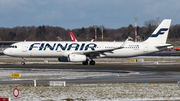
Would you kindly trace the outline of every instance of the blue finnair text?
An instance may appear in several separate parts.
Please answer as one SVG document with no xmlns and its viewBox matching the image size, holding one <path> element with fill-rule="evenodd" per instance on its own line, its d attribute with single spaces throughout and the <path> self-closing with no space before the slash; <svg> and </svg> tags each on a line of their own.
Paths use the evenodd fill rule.
<svg viewBox="0 0 180 101">
<path fill-rule="evenodd" d="M 64 44 L 58 43 L 51 44 L 47 43 L 34 43 L 30 45 L 29 49 L 30 51 L 34 49 L 35 47 L 37 50 L 37 47 L 39 51 L 44 51 L 48 49 L 52 51 L 54 50 L 58 51 L 56 50 L 60 50 L 65 51 L 65 50 L 69 51 L 73 49 L 76 51 L 81 50 L 89 50 L 87 49 L 96 50 L 94 49 L 98 46 L 96 44 L 92 43 L 87 44 L 87 45 L 84 43 L 80 44 L 76 43 L 67 44 L 69 43 Z"/>
</svg>

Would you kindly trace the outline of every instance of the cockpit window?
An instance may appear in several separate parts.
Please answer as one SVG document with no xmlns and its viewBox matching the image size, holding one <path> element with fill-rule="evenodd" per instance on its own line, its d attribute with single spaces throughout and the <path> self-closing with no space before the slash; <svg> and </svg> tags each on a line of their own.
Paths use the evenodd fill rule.
<svg viewBox="0 0 180 101">
<path fill-rule="evenodd" d="M 9 48 L 12 48 L 12 46 L 9 46 Z"/>
<path fill-rule="evenodd" d="M 9 48 L 17 48 L 17 46 L 9 46 Z"/>
</svg>

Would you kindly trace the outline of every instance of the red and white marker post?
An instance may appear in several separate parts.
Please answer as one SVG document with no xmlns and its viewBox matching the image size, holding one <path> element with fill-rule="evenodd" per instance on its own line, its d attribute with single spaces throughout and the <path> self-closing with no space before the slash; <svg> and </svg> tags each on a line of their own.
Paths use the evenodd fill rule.
<svg viewBox="0 0 180 101">
<path fill-rule="evenodd" d="M 13 91 L 13 93 L 14 97 L 18 97 L 19 95 L 19 91 L 16 87 Z"/>
</svg>

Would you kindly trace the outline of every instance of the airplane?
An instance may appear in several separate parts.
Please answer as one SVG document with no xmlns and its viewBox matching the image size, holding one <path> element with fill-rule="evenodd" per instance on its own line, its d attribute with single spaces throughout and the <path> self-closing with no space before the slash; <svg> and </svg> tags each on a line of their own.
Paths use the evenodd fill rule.
<svg viewBox="0 0 180 101">
<path fill-rule="evenodd" d="M 92 59 L 99 58 L 124 58 L 131 57 L 140 56 L 160 51 L 174 47 L 170 44 L 166 44 L 167 37 L 168 35 L 171 22 L 171 19 L 164 19 L 160 25 L 159 25 L 148 39 L 142 42 L 137 42 L 129 41 L 130 38 L 128 38 L 123 42 L 88 42 L 80 41 L 76 42 L 68 41 L 30 41 L 18 42 L 13 44 L 8 48 L 4 50 L 4 54 L 14 57 L 21 57 L 22 59 L 21 65 L 25 65 L 25 61 L 24 58 L 58 58 L 59 63 L 60 62 L 82 62 L 83 65 L 95 65 L 95 61 Z"/>
</svg>

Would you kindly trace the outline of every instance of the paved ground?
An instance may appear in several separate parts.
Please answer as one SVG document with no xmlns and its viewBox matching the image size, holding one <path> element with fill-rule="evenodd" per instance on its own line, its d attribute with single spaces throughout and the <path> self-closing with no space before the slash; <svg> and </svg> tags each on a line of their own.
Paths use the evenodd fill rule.
<svg viewBox="0 0 180 101">
<path fill-rule="evenodd" d="M 131 65 L 125 64 L 126 65 L 122 64 L 105 63 L 101 63 L 94 65 L 83 65 L 80 63 L 78 64 L 28 64 L 24 65 L 16 64 L 0 64 L 0 68 L 13 68 L 30 69 L 34 68 L 35 69 L 79 69 L 96 70 L 120 70 L 137 71 L 149 71 L 166 72 L 164 71 L 169 72 L 180 72 L 180 65 L 177 64 L 173 65 L 169 64 L 155 65 L 156 64 L 148 65 L 141 65 L 129 64 Z"/>
<path fill-rule="evenodd" d="M 176 72 L 180 72 L 180 65 L 177 64 L 173 65 L 169 64 L 155 65 L 156 64 L 148 65 L 141 65 L 129 64 L 131 65 L 125 64 L 126 65 L 122 64 L 105 63 L 101 63 L 94 65 L 83 65 L 80 63 L 78 64 L 28 64 L 24 65 L 16 64 L 0 64 L 0 68 L 14 68 L 31 69 L 31 68 L 38 69 L 79 69 L 96 70 L 121 70 L 138 71 L 155 71 L 162 72 L 169 71 Z"/>
<path fill-rule="evenodd" d="M 83 70 L 83 72 L 107 72 L 117 72 L 121 73 L 122 72 L 127 72 L 128 74 L 128 71 L 135 72 L 140 72 L 140 74 L 138 75 L 119 76 L 113 77 L 88 78 L 78 79 L 62 79 L 60 80 L 65 81 L 68 83 L 120 83 L 129 83 L 148 82 L 160 82 L 158 83 L 165 82 L 167 83 L 172 82 L 176 82 L 180 80 L 180 65 L 138 65 L 134 65 L 112 64 L 108 63 L 102 64 L 101 63 L 94 65 L 95 66 L 89 65 L 85 66 L 80 64 L 29 64 L 25 65 L 13 64 L 1 64 L 0 67 L 1 69 L 20 70 L 27 70 L 27 71 L 32 69 L 43 69 L 41 70 L 48 69 L 64 69 L 79 70 Z M 15 83 L 13 84 L 20 83 L 22 84 L 27 83 L 32 83 L 32 80 L 14 80 L 12 81 L 0 81 L 0 84 L 4 84 Z M 37 83 L 49 83 L 49 81 L 58 80 L 56 79 L 39 79 L 38 78 Z"/>
</svg>

